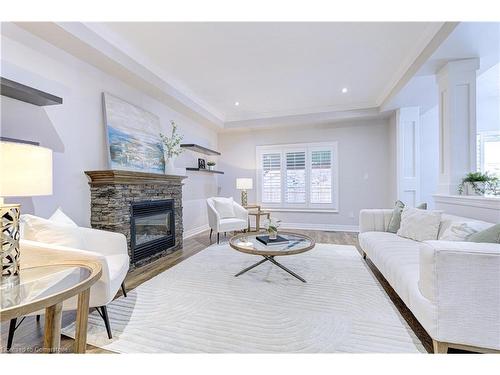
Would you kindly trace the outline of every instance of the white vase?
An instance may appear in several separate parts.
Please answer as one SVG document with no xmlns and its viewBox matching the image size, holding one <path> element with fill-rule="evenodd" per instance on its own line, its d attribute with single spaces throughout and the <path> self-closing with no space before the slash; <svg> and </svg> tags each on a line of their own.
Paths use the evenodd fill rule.
<svg viewBox="0 0 500 375">
<path fill-rule="evenodd" d="M 164 155 L 165 161 L 165 166 L 164 173 L 167 175 L 175 175 L 176 173 L 176 169 L 174 164 L 175 160 L 175 156 L 173 156 L 169 158 L 168 157 L 167 155 Z"/>
<path fill-rule="evenodd" d="M 466 195 L 473 196 L 480 196 L 484 195 L 485 187 L 485 183 L 483 182 L 476 182 L 475 184 L 477 188 L 480 191 L 476 191 L 471 183 L 467 182 L 465 184 L 465 191 Z"/>
</svg>

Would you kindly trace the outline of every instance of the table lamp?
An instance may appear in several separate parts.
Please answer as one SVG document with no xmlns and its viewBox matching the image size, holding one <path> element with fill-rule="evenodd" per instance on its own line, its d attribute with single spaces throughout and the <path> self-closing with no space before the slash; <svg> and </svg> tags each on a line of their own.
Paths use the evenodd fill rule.
<svg viewBox="0 0 500 375">
<path fill-rule="evenodd" d="M 0 214 L 2 230 L 1 235 L 2 245 L 0 255 L 2 267 L 2 277 L 18 275 L 20 265 L 20 250 L 19 246 L 20 230 L 20 204 L 4 204 L 4 197 L 14 197 L 48 195 L 52 195 L 52 150 L 40 146 L 36 143 L 24 141 L 1 139 L 0 144 Z"/>
<path fill-rule="evenodd" d="M 243 207 L 246 207 L 248 203 L 247 200 L 247 190 L 252 189 L 253 187 L 253 182 L 252 178 L 237 178 L 236 181 L 236 188 L 241 191 L 241 203 Z"/>
</svg>

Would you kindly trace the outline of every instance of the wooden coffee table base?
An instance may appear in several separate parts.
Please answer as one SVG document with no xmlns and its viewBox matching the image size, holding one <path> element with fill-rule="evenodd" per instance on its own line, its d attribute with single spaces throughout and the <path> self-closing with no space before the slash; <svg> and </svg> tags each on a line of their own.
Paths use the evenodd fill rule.
<svg viewBox="0 0 500 375">
<path fill-rule="evenodd" d="M 269 261 L 275 265 L 282 269 L 291 275 L 303 282 L 306 283 L 306 280 L 287 268 L 277 261 L 276 261 L 274 256 L 263 256 L 264 259 L 246 268 L 235 275 L 235 277 L 237 277 L 258 266 L 268 261 Z"/>
</svg>

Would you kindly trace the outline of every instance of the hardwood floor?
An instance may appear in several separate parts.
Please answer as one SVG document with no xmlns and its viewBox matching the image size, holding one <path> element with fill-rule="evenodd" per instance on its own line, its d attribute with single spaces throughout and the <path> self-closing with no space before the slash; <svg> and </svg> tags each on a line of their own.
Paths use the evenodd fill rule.
<svg viewBox="0 0 500 375">
<path fill-rule="evenodd" d="M 127 290 L 133 289 L 144 282 L 193 255 L 201 251 L 210 245 L 208 231 L 184 240 L 184 244 L 182 249 L 170 255 L 157 260 L 149 264 L 131 271 L 127 276 L 125 282 Z M 40 351 L 43 345 L 43 318 L 38 323 L 34 316 L 26 318 L 16 331 L 11 353 L 31 353 Z M 428 352 L 432 353 L 432 340 L 410 311 L 404 304 L 373 264 L 368 259 L 367 264 L 396 307 L 420 340 Z M 343 232 L 331 232 L 298 230 L 297 232 L 306 234 L 314 238 L 317 243 L 326 243 L 356 246 L 361 253 L 357 238 L 357 233 Z M 74 340 L 62 335 L 61 342 L 61 353 L 72 353 Z M 5 353 L 9 322 L 4 322 L 1 326 L 1 350 Z M 75 320 L 76 312 L 63 312 L 63 326 Z M 89 345 L 87 345 L 87 353 L 110 353 L 109 351 Z M 123 293 L 119 290 L 117 297 Z"/>
</svg>

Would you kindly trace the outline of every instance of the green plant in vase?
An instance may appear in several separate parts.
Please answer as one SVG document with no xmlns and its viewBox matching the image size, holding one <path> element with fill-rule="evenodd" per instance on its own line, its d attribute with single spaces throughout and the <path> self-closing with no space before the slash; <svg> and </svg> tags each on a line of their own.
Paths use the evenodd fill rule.
<svg viewBox="0 0 500 375">
<path fill-rule="evenodd" d="M 274 218 L 271 218 L 265 221 L 265 227 L 268 233 L 270 239 L 275 239 L 277 238 L 278 230 L 280 226 L 281 222 L 282 221 Z"/>
<path fill-rule="evenodd" d="M 164 154 L 165 170 L 165 174 L 175 174 L 174 160 L 177 156 L 181 154 L 183 150 L 180 146 L 183 136 L 177 133 L 177 124 L 171 120 L 172 130 L 170 137 L 162 133 L 159 134 L 162 142 L 163 150 Z"/>
<path fill-rule="evenodd" d="M 216 164 L 214 161 L 208 161 L 207 164 L 209 170 L 214 170 L 214 168 Z"/>
<path fill-rule="evenodd" d="M 464 189 L 466 195 L 484 195 L 488 193 L 495 195 L 500 195 L 499 184 L 500 180 L 496 176 L 492 176 L 487 173 L 477 172 L 470 172 L 462 179 L 459 185 L 458 190 L 460 194 L 464 194 Z"/>
</svg>

